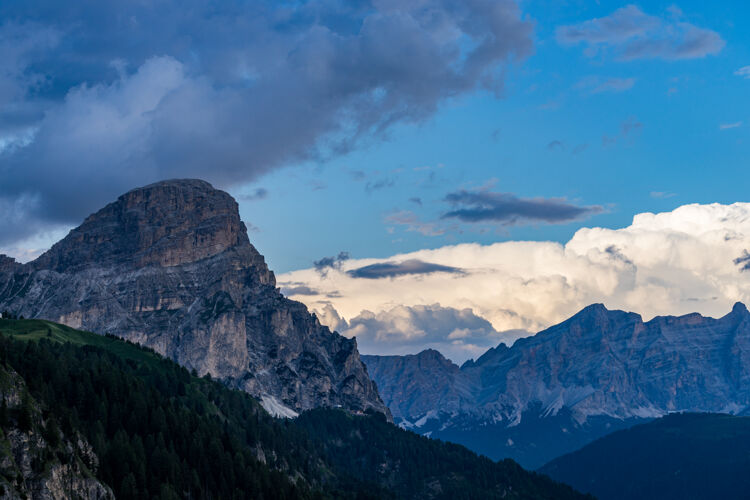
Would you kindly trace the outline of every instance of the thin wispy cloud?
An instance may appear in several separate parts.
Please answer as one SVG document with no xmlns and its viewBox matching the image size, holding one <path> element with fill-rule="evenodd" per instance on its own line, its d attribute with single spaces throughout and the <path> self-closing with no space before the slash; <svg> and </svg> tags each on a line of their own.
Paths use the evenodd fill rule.
<svg viewBox="0 0 750 500">
<path fill-rule="evenodd" d="M 604 208 L 598 205 L 590 206 L 578 206 L 562 198 L 520 198 L 513 194 L 484 191 L 473 191 L 462 190 L 446 195 L 445 201 L 452 205 L 453 209 L 443 214 L 441 219 L 456 219 L 463 222 L 474 223 L 490 222 L 505 225 L 519 225 L 540 223 L 555 224 L 560 224 L 582 219 L 603 212 Z"/>
<path fill-rule="evenodd" d="M 681 11 L 672 9 L 662 17 L 647 14 L 635 5 L 628 5 L 618 9 L 608 16 L 588 20 L 577 24 L 559 27 L 556 31 L 558 43 L 571 46 L 582 44 L 586 47 L 586 55 L 611 54 L 619 60 L 653 59 L 676 60 L 701 58 L 719 53 L 726 43 L 718 33 L 710 29 L 699 27 L 686 21 Z"/>
<path fill-rule="evenodd" d="M 635 84 L 636 80 L 635 78 L 610 78 L 600 83 L 591 90 L 591 93 L 595 94 L 607 92 L 621 92 L 632 89 Z"/>
<path fill-rule="evenodd" d="M 737 128 L 742 126 L 743 122 L 741 121 L 737 121 L 739 122 L 726 123 L 720 124 L 719 127 L 720 130 L 725 130 Z"/>
<path fill-rule="evenodd" d="M 595 76 L 582 79 L 576 86 L 578 88 L 591 94 L 612 93 L 620 93 L 632 89 L 636 83 L 636 79 L 632 77 L 628 78 L 619 78 L 615 77 L 606 79 Z"/>
<path fill-rule="evenodd" d="M 243 194 L 238 196 L 240 200 L 245 201 L 251 201 L 262 200 L 267 198 L 269 193 L 267 189 L 263 188 L 258 188 L 249 193 Z"/>
<path fill-rule="evenodd" d="M 657 199 L 667 199 L 676 196 L 676 193 L 674 193 L 666 191 L 651 191 L 650 194 L 651 197 Z"/>
<path fill-rule="evenodd" d="M 621 132 L 623 137 L 627 137 L 635 135 L 641 132 L 643 128 L 643 124 L 634 117 L 630 117 L 621 123 Z"/>
<path fill-rule="evenodd" d="M 388 188 L 395 187 L 395 180 L 391 178 L 384 178 L 373 181 L 367 182 L 365 186 L 365 192 L 370 193 Z"/>
<path fill-rule="evenodd" d="M 384 223 L 397 226 L 405 226 L 407 231 L 420 233 L 425 236 L 439 236 L 445 234 L 448 229 L 442 225 L 432 222 L 426 222 L 420 219 L 414 212 L 407 210 L 401 210 L 384 216 Z"/>
<path fill-rule="evenodd" d="M 588 144 L 577 144 L 572 150 L 572 154 L 574 155 L 578 155 L 584 152 L 588 149 Z"/>
<path fill-rule="evenodd" d="M 748 65 L 740 68 L 734 72 L 735 75 L 746 79 L 750 79 L 750 65 Z"/>
</svg>

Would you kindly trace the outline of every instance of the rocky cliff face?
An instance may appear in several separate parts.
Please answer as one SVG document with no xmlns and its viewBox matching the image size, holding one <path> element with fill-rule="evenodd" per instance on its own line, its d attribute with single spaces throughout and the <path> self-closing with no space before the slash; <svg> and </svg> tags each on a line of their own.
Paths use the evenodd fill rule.
<svg viewBox="0 0 750 500">
<path fill-rule="evenodd" d="M 0 499 L 19 499 L 28 498 L 49 500 L 56 499 L 114 500 L 114 496 L 110 488 L 92 476 L 92 472 L 96 472 L 99 461 L 90 444 L 80 436 L 64 436 L 52 422 L 51 417 L 44 419 L 40 407 L 28 393 L 23 379 L 11 369 L 2 367 L 0 371 L 0 444 Z"/>
<path fill-rule="evenodd" d="M 0 308 L 28 318 L 42 318 L 98 333 L 110 333 L 150 347 L 202 375 L 207 373 L 262 399 L 267 409 L 287 415 L 318 406 L 340 406 L 357 411 L 371 409 L 388 413 L 358 356 L 356 342 L 329 331 L 300 303 L 285 299 L 275 285 L 275 279 L 262 257 L 250 243 L 233 197 L 200 180 L 171 180 L 132 190 L 91 216 L 39 258 L 23 266 L 0 257 Z"/>
<path fill-rule="evenodd" d="M 473 407 L 472 381 L 458 367 L 435 350 L 430 349 L 415 355 L 397 356 L 380 356 L 364 355 L 362 358 L 374 380 L 383 382 L 383 386 L 380 390 L 383 399 L 395 418 L 407 427 L 415 425 L 412 421 L 434 417 L 439 413 L 454 414 L 469 410 Z"/>
<path fill-rule="evenodd" d="M 448 362 L 432 363 L 421 377 L 412 377 L 409 373 L 419 369 L 424 353 L 416 356 L 366 358 L 382 394 L 402 426 L 418 428 L 421 432 L 463 443 L 494 458 L 510 456 L 529 466 L 540 465 L 558 454 L 570 451 L 611 430 L 676 411 L 750 413 L 750 314 L 744 305 L 736 304 L 730 313 L 718 320 L 694 314 L 679 317 L 657 317 L 645 323 L 638 314 L 607 310 L 601 303 L 588 307 L 566 321 L 534 336 L 517 341 L 511 348 L 501 345 L 459 368 Z"/>
<path fill-rule="evenodd" d="M 563 323 L 529 338 L 520 340 L 499 359 L 490 363 L 479 360 L 474 367 L 466 367 L 468 373 L 477 371 L 486 383 L 478 404 L 506 411 L 511 419 L 518 419 L 521 412 L 537 401 L 546 412 L 553 413 L 564 407 L 570 408 L 581 421 L 592 415 L 604 415 L 619 418 L 660 416 L 673 411 L 705 411 L 739 413 L 750 406 L 750 316 L 744 305 L 737 303 L 729 314 L 719 319 L 708 318 L 695 314 L 678 317 L 657 317 L 645 324 L 638 314 L 607 310 L 602 304 L 591 305 Z"/>
</svg>

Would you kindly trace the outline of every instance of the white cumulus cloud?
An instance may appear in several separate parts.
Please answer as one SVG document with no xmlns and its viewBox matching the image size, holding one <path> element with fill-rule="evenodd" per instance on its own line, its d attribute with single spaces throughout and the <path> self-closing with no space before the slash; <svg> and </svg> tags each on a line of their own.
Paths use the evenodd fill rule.
<svg viewBox="0 0 750 500">
<path fill-rule="evenodd" d="M 477 350 L 489 343 L 520 337 L 519 331 L 535 332 L 563 320 L 590 303 L 602 302 L 608 307 L 640 312 L 646 320 L 656 315 L 698 312 L 716 317 L 727 313 L 735 301 L 750 302 L 750 203 L 685 205 L 671 212 L 637 214 L 630 225 L 621 229 L 582 228 L 565 244 L 553 242 L 510 241 L 489 245 L 463 244 L 391 256 L 385 259 L 351 259 L 324 277 L 311 268 L 279 275 L 279 283 L 299 283 L 318 293 L 293 296 L 318 312 L 321 321 L 349 336 L 361 336 L 365 353 L 417 351 L 429 346 L 451 353 L 455 359 L 469 357 L 457 355 L 457 340 L 463 353 Z M 461 272 L 431 272 L 363 280 L 355 271 L 374 264 L 417 261 L 460 270 Z M 493 329 L 471 329 L 449 314 L 440 316 L 436 308 L 449 308 L 488 320 Z M 445 322 L 439 327 L 434 323 L 417 322 L 409 308 L 426 305 Z M 461 331 L 468 328 L 474 333 L 462 336 Z"/>
</svg>

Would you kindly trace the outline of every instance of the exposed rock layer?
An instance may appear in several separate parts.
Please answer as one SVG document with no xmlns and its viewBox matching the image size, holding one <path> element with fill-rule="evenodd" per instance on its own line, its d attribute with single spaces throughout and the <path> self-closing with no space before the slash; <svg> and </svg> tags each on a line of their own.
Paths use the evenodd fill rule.
<svg viewBox="0 0 750 500">
<path fill-rule="evenodd" d="M 209 374 L 272 403 L 272 407 L 297 411 L 320 406 L 341 406 L 356 411 L 370 409 L 388 413 L 359 358 L 356 343 L 320 325 L 303 304 L 286 299 L 275 286 L 275 278 L 262 257 L 250 243 L 236 203 L 230 195 L 200 180 L 171 180 L 132 190 L 91 216 L 35 261 L 22 265 L 0 256 L 0 308 L 28 318 L 42 318 L 98 333 L 110 333 L 150 347 L 200 374 Z"/>
<path fill-rule="evenodd" d="M 99 460 L 90 444 L 79 435 L 72 439 L 56 431 L 58 438 L 54 445 L 43 437 L 42 427 L 50 428 L 51 421 L 42 419 L 42 409 L 31 397 L 22 378 L 14 371 L 6 367 L 0 367 L 0 399 L 3 414 L 0 420 L 0 499 L 6 500 L 29 498 L 43 500 L 73 499 L 100 500 L 115 500 L 110 488 L 91 475 L 98 468 Z M 28 421 L 24 426 L 18 421 L 22 412 L 26 412 Z"/>
<path fill-rule="evenodd" d="M 544 442 L 532 442 L 534 450 L 522 450 L 529 440 L 546 433 L 548 443 L 569 440 L 571 449 L 554 449 L 558 452 L 570 451 L 612 428 L 663 415 L 673 411 L 750 413 L 750 314 L 744 305 L 737 303 L 729 314 L 717 320 L 694 314 L 679 317 L 657 317 L 645 323 L 639 314 L 607 310 L 601 303 L 589 306 L 571 318 L 532 337 L 519 340 L 511 348 L 501 345 L 459 368 L 432 351 L 413 356 L 366 356 L 365 360 L 384 398 L 401 424 L 438 437 L 456 440 L 495 458 L 509 455 L 527 465 L 538 465 L 554 457 L 536 453 L 546 446 Z M 523 460 L 527 453 L 534 455 L 530 460 Z M 573 437 L 579 432 L 583 442 Z"/>
</svg>

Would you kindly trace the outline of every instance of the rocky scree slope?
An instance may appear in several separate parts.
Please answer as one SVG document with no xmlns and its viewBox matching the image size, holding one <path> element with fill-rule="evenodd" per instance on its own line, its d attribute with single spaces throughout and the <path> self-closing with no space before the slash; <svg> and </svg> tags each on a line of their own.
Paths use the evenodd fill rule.
<svg viewBox="0 0 750 500">
<path fill-rule="evenodd" d="M 201 180 L 170 180 L 131 190 L 94 214 L 37 259 L 24 265 L 0 255 L 0 310 L 8 310 L 19 316 L 51 320 L 76 328 L 115 335 L 147 346 L 200 374 L 210 374 L 261 399 L 275 413 L 291 416 L 303 410 L 321 406 L 340 406 L 355 411 L 373 410 L 388 413 L 359 356 L 355 340 L 343 337 L 321 325 L 303 304 L 283 298 L 263 257 L 251 244 L 234 198 Z"/>
</svg>

